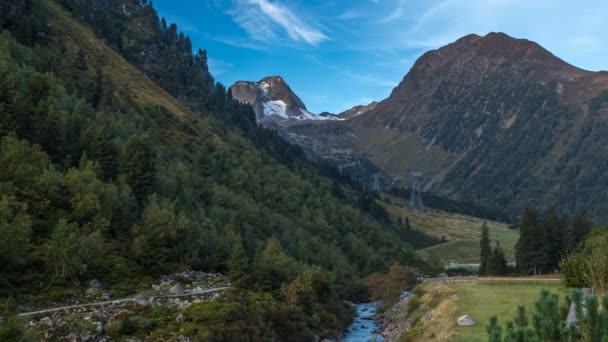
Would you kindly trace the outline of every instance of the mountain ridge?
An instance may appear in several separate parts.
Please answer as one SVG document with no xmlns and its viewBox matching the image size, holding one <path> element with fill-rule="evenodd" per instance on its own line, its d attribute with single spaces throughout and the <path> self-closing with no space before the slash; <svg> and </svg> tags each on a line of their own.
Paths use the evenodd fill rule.
<svg viewBox="0 0 608 342">
<path fill-rule="evenodd" d="M 603 136 L 608 134 L 608 73 L 588 71 L 567 63 L 533 41 L 513 38 L 503 33 L 492 32 L 484 36 L 467 35 L 443 47 L 424 53 L 387 97 L 365 114 L 343 121 L 311 123 L 305 122 L 281 128 L 292 141 L 312 150 L 322 151 L 322 157 L 333 158 L 340 151 L 348 150 L 359 156 L 364 156 L 387 173 L 385 177 L 407 187 L 406 170 L 419 167 L 425 174 L 424 189 L 459 200 L 490 204 L 516 215 L 526 206 L 545 208 L 559 205 L 561 213 L 572 213 L 585 206 L 598 218 L 608 219 L 599 193 L 588 184 L 593 179 L 605 179 L 602 165 L 589 152 L 590 145 L 599 148 L 600 155 L 608 157 L 608 152 L 601 145 L 608 142 Z M 581 183 L 590 190 L 581 191 Z"/>
</svg>

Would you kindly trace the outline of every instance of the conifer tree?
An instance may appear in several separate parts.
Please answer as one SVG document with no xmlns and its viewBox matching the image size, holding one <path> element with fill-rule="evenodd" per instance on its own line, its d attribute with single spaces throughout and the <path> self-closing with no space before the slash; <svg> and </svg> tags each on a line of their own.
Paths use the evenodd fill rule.
<svg viewBox="0 0 608 342">
<path fill-rule="evenodd" d="M 561 228 L 559 219 L 554 208 L 551 208 L 545 215 L 543 222 L 543 232 L 545 235 L 545 248 L 547 255 L 547 263 L 545 269 L 546 271 L 551 272 L 558 268 L 561 255 L 561 237 L 560 230 Z"/>
<path fill-rule="evenodd" d="M 249 275 L 249 261 L 246 255 L 241 238 L 237 234 L 233 247 L 232 253 L 228 263 L 229 276 L 232 286 L 239 288 L 247 288 L 250 282 Z"/>
<path fill-rule="evenodd" d="M 484 222 L 482 226 L 481 232 L 480 247 L 480 261 L 479 274 L 482 275 L 488 274 L 488 262 L 492 252 L 490 243 L 489 230 L 487 223 L 488 222 Z"/>
</svg>

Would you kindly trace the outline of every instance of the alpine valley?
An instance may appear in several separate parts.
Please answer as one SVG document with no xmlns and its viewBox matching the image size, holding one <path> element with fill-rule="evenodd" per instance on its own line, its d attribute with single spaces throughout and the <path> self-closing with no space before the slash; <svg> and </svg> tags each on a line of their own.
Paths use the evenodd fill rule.
<svg viewBox="0 0 608 342">
<path fill-rule="evenodd" d="M 591 72 L 570 65 L 533 42 L 499 33 L 468 35 L 444 47 L 424 53 L 386 100 L 362 104 L 340 113 L 313 113 L 277 70 L 263 79 L 238 81 L 229 87 L 217 81 L 209 66 L 220 65 L 174 24 L 159 15 L 151 0 L 1 0 L 0 5 L 0 341 L 137 341 L 365 341 L 370 340 L 401 341 L 534 341 L 607 341 L 608 299 L 573 291 L 568 303 L 560 303 L 565 296 L 543 292 L 530 321 L 521 305 L 515 320 L 503 327 L 519 304 L 533 306 L 531 294 L 553 281 L 553 290 L 591 288 L 596 295 L 608 293 L 608 229 L 597 225 L 608 223 L 608 72 Z M 226 27 L 209 35 L 208 48 L 230 47 L 235 64 L 248 58 L 243 48 L 223 39 L 224 29 L 259 43 L 260 36 L 251 36 L 252 25 L 266 37 L 310 47 L 332 43 L 321 31 L 310 30 L 289 1 L 268 0 L 195 1 L 200 22 Z M 484 276 L 517 276 L 522 286 L 483 284 Z M 263 52 L 274 59 L 303 50 L 284 47 Z M 179 12 L 192 10 L 182 1 L 164 1 Z M 567 312 L 576 314 L 572 323 L 565 324 Z M 386 2 L 360 0 L 372 7 Z M 445 281 L 455 275 L 462 281 Z M 226 4 L 232 11 L 218 9 Z"/>
<path fill-rule="evenodd" d="M 278 129 L 284 137 L 322 158 L 336 161 L 337 166 L 359 158 L 367 159 L 382 171 L 371 168 L 358 179 L 371 184 L 373 174 L 380 174 L 386 187 L 392 184 L 408 185 L 407 170 L 420 169 L 424 174 L 424 190 L 440 194 L 452 199 L 494 207 L 516 216 L 526 207 L 548 208 L 555 207 L 562 213 L 572 213 L 584 207 L 597 219 L 608 220 L 608 204 L 605 200 L 608 179 L 608 72 L 592 72 L 575 67 L 558 58 L 536 43 L 523 39 L 516 39 L 502 33 L 490 33 L 485 36 L 468 35 L 446 46 L 423 54 L 386 100 L 365 106 L 358 106 L 339 115 L 305 116 L 299 115 L 277 116 L 265 98 L 254 95 L 264 91 L 251 82 L 245 92 L 240 81 L 232 86 L 233 96 L 240 101 L 253 104 L 260 123 Z M 303 110 L 304 106 L 281 79 L 274 77 L 278 82 L 272 101 L 283 101 Z"/>
</svg>

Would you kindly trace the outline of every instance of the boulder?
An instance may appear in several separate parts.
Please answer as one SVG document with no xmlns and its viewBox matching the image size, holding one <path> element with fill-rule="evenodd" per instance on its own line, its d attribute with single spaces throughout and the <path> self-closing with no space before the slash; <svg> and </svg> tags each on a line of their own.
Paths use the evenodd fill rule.
<svg viewBox="0 0 608 342">
<path fill-rule="evenodd" d="M 185 290 L 181 284 L 177 283 L 177 284 L 173 286 L 169 289 L 169 293 L 173 295 L 181 295 L 185 293 Z"/>
<path fill-rule="evenodd" d="M 96 279 L 94 279 L 89 282 L 89 287 L 86 291 L 87 294 L 92 295 L 97 293 L 103 289 L 102 284 Z"/>
<path fill-rule="evenodd" d="M 468 315 L 463 315 L 457 319 L 457 324 L 460 326 L 474 326 L 475 324 L 475 323 L 472 318 Z"/>
<path fill-rule="evenodd" d="M 101 336 L 103 335 L 105 331 L 104 326 L 102 322 L 100 322 L 97 324 L 96 331 L 97 335 Z"/>
<path fill-rule="evenodd" d="M 134 298 L 134 302 L 139 305 L 143 306 L 147 306 L 151 304 L 148 302 L 144 296 L 139 295 Z"/>
</svg>

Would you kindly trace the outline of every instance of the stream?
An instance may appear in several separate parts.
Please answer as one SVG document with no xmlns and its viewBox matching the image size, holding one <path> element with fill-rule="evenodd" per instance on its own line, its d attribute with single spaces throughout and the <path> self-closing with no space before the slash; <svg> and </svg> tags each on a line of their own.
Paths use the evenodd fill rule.
<svg viewBox="0 0 608 342">
<path fill-rule="evenodd" d="M 383 338 L 377 333 L 378 325 L 374 318 L 377 308 L 380 302 L 375 302 L 371 303 L 362 303 L 356 305 L 356 317 L 349 327 L 342 341 L 345 342 L 365 342 L 371 340 L 380 342 Z"/>
</svg>

